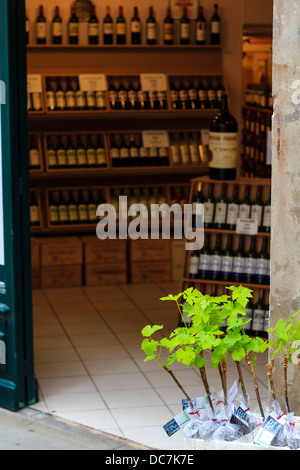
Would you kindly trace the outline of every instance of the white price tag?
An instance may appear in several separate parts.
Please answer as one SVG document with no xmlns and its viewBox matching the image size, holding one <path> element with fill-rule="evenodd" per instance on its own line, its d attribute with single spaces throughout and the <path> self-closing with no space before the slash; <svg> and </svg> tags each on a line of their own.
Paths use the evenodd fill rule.
<svg viewBox="0 0 300 470">
<path fill-rule="evenodd" d="M 274 438 L 278 433 L 282 427 L 285 423 L 285 419 L 281 417 L 276 417 L 276 415 L 273 411 L 266 419 L 259 429 L 255 437 L 254 443 L 259 444 L 265 447 L 269 446 Z"/>
<path fill-rule="evenodd" d="M 236 227 L 236 231 L 238 234 L 253 235 L 257 234 L 258 228 L 258 226 L 257 219 L 242 219 L 238 218 L 237 221 Z"/>
<path fill-rule="evenodd" d="M 141 74 L 140 77 L 141 87 L 142 91 L 166 91 L 167 89 L 167 82 L 166 75 L 164 74 Z"/>
<path fill-rule="evenodd" d="M 236 396 L 238 392 L 238 387 L 236 379 L 233 384 L 228 393 L 228 403 L 233 403 L 233 401 Z"/>
<path fill-rule="evenodd" d="M 83 74 L 79 75 L 79 80 L 80 90 L 85 92 L 92 91 L 94 92 L 99 91 L 106 91 L 107 88 L 106 77 L 104 74 Z"/>
<path fill-rule="evenodd" d="M 168 135 L 167 131 L 158 131 L 152 130 L 150 131 L 143 131 L 142 134 L 143 146 L 147 148 L 155 147 L 158 148 L 165 148 L 169 147 L 169 142 Z"/>
<path fill-rule="evenodd" d="M 29 74 L 31 75 L 27 75 L 27 92 L 30 93 L 42 93 L 42 80 L 41 75 L 35 74 Z"/>
</svg>

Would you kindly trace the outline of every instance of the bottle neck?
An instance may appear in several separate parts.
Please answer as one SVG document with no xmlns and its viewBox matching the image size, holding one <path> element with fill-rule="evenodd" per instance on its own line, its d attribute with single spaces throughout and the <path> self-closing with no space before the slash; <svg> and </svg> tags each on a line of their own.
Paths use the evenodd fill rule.
<svg viewBox="0 0 300 470">
<path fill-rule="evenodd" d="M 220 107 L 221 111 L 229 112 L 228 111 L 228 96 L 225 94 L 223 94 L 221 98 L 221 105 Z"/>
</svg>

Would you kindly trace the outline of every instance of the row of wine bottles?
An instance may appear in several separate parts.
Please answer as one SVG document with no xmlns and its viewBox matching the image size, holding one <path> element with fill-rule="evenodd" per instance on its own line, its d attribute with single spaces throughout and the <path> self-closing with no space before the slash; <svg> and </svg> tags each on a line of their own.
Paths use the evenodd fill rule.
<svg viewBox="0 0 300 470">
<path fill-rule="evenodd" d="M 94 168 L 107 167 L 106 154 L 103 141 L 103 134 L 91 135 L 83 136 L 79 135 L 59 136 L 47 136 L 47 160 L 49 169 L 82 168 Z"/>
<path fill-rule="evenodd" d="M 273 106 L 273 99 L 271 87 L 266 83 L 260 84 L 248 84 L 246 88 L 245 95 L 245 104 L 248 106 L 272 110 Z"/>
<path fill-rule="evenodd" d="M 194 38 L 192 35 L 191 21 L 187 13 L 187 8 L 183 8 L 179 31 L 179 41 L 181 45 L 188 45 L 192 42 L 198 45 L 203 45 L 209 42 L 214 45 L 220 44 L 220 17 L 218 11 L 218 5 L 215 3 L 214 12 L 209 23 L 209 37 L 207 37 L 207 22 L 203 13 L 203 7 L 199 6 L 197 19 L 195 21 L 195 25 Z M 115 27 L 113 19 L 111 15 L 110 7 L 106 7 L 106 14 L 103 20 L 103 45 L 118 44 L 123 45 L 127 43 L 127 22 L 124 16 L 123 7 L 120 5 Z M 142 23 L 139 16 L 138 7 L 134 7 L 132 16 L 130 22 L 130 41 L 132 45 L 138 45 L 142 44 Z M 158 41 L 158 25 L 155 16 L 153 7 L 150 5 L 145 31 L 147 45 L 155 45 Z M 63 44 L 63 22 L 60 12 L 59 6 L 56 6 L 54 15 L 51 24 L 51 42 L 54 44 Z M 170 6 L 168 7 L 166 16 L 163 23 L 163 44 L 172 46 L 175 42 L 175 24 Z M 100 23 L 96 13 L 96 6 L 92 5 L 90 18 L 88 24 L 88 40 L 89 44 L 94 45 L 99 44 L 100 30 Z M 79 44 L 79 20 L 76 11 L 76 6 L 71 6 L 71 16 L 67 25 L 67 34 L 69 44 Z M 47 44 L 47 20 L 44 13 L 44 8 L 41 4 L 36 21 L 36 40 L 37 44 Z M 28 17 L 27 16 L 26 23 L 27 45 L 30 41 L 30 26 Z"/>
<path fill-rule="evenodd" d="M 51 191 L 49 194 L 48 208 L 49 206 L 49 222 L 51 226 L 62 225 L 93 224 L 100 220 L 96 215 L 97 206 L 105 202 L 104 196 L 101 190 L 95 189 L 90 190 L 88 189 L 79 191 L 75 189 L 73 190 Z"/>
<path fill-rule="evenodd" d="M 221 249 L 221 234 L 217 234 L 215 245 L 212 249 L 210 246 L 211 242 L 210 233 L 206 233 L 204 246 L 200 251 L 195 250 L 191 255 L 188 270 L 189 279 L 205 279 L 246 283 L 253 284 L 262 284 L 267 285 L 270 281 L 270 257 L 267 248 L 268 238 L 263 236 L 261 251 L 256 251 L 256 237 L 252 236 L 249 250 L 245 251 L 244 247 L 245 243 L 245 236 L 240 235 L 238 248 L 234 251 L 233 246 L 233 237 L 230 233 L 227 239 L 227 243 L 224 250 Z"/>
<path fill-rule="evenodd" d="M 172 77 L 170 80 L 170 90 L 171 104 L 173 109 L 216 109 L 220 108 L 221 102 L 221 98 L 225 91 L 222 80 L 214 78 L 191 77 L 185 76 L 183 77 Z"/>
<path fill-rule="evenodd" d="M 254 302 L 250 299 L 246 307 L 246 314 L 244 317 L 245 320 L 250 320 L 244 325 L 244 329 L 248 335 L 254 337 L 259 336 L 264 338 L 268 337 L 267 329 L 269 328 L 269 315 L 270 317 L 269 308 L 269 304 L 265 302 L 264 295 L 264 289 L 259 289 L 259 293 L 258 298 L 256 302 Z M 194 286 L 204 295 L 209 292 L 206 292 L 208 285 L 201 282 L 200 286 Z M 217 284 L 211 284 L 210 295 L 212 296 L 217 296 Z M 185 323 L 188 327 L 190 323 L 189 318 L 185 311 L 183 306 L 182 311 L 184 318 Z M 221 328 L 222 332 L 226 330 L 226 323 L 224 323 Z M 228 296 L 228 291 L 224 288 L 224 294 Z M 181 324 L 183 327 L 183 323 L 181 320 Z"/>
<path fill-rule="evenodd" d="M 193 200 L 193 226 L 196 227 L 197 208 L 197 204 L 204 204 L 204 227 L 209 228 L 235 230 L 238 218 L 246 219 L 251 218 L 257 220 L 258 232 L 270 232 L 271 228 L 271 191 L 267 201 L 263 203 L 262 196 L 262 186 L 258 185 L 256 191 L 256 199 L 251 202 L 250 195 L 250 186 L 246 184 L 244 190 L 244 194 L 242 198 L 239 197 L 239 185 L 233 184 L 233 193 L 231 198 L 226 197 L 228 184 L 223 182 L 220 197 L 214 198 L 214 183 L 209 183 L 207 196 L 205 197 L 202 192 L 202 184 L 198 184 L 198 190 Z"/>
<path fill-rule="evenodd" d="M 265 137 L 270 129 L 271 131 L 271 114 L 269 114 L 257 111 L 253 111 L 243 108 L 243 131 L 251 134 L 258 137 Z"/>
<path fill-rule="evenodd" d="M 126 134 L 122 135 L 116 134 L 111 136 L 110 141 L 110 154 L 113 168 L 120 167 L 130 167 L 153 166 L 169 166 L 169 152 L 167 147 L 144 147 L 140 134 Z"/>
<path fill-rule="evenodd" d="M 106 110 L 106 96 L 105 91 L 100 90 L 96 91 L 89 91 L 85 92 L 80 90 L 78 77 L 48 77 L 46 80 L 46 91 L 47 111 L 54 111 L 79 110 Z"/>
</svg>

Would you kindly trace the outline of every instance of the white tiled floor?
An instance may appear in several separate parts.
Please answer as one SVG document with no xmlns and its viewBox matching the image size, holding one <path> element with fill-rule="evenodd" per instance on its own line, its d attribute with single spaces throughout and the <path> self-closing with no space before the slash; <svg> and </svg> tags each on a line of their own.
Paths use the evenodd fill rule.
<svg viewBox="0 0 300 470">
<path fill-rule="evenodd" d="M 145 355 L 141 349 L 141 329 L 148 324 L 164 324 L 167 331 L 177 327 L 177 311 L 173 302 L 162 302 L 157 299 L 167 294 L 179 292 L 177 282 L 163 284 L 131 285 L 66 289 L 54 289 L 34 290 L 33 295 L 35 369 L 40 389 L 40 401 L 33 408 L 97 429 L 126 438 L 156 449 L 183 449 L 182 435 L 180 431 L 169 439 L 162 426 L 181 410 L 180 406 L 182 394 L 170 377 L 154 361 L 144 362 Z M 176 375 L 191 396 L 200 396 L 204 394 L 198 372 L 175 364 Z M 258 367 L 258 376 L 262 398 L 267 399 L 266 375 L 263 367 Z M 243 369 L 249 393 L 254 405 L 254 392 L 249 371 L 244 364 Z M 212 388 L 219 390 L 219 378 L 215 371 L 208 369 L 207 373 Z M 230 386 L 237 377 L 235 367 L 230 367 L 227 381 Z M 259 360 L 262 366 L 267 362 L 264 354 Z"/>
</svg>

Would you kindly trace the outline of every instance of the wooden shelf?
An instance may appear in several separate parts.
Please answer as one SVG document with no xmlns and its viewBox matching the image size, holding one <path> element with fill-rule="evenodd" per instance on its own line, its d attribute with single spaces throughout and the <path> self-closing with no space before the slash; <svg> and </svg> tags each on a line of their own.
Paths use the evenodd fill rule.
<svg viewBox="0 0 300 470">
<path fill-rule="evenodd" d="M 251 289 L 260 289 L 258 288 L 265 289 L 269 289 L 270 287 L 269 285 L 261 284 L 256 284 L 240 282 L 228 281 L 215 280 L 199 279 L 183 278 L 183 282 L 191 283 L 216 284 L 220 285 L 227 286 L 227 287 L 233 285 L 237 286 L 242 285 Z"/>
<path fill-rule="evenodd" d="M 63 52 L 72 50 L 76 52 L 80 51 L 89 50 L 89 51 L 93 50 L 98 52 L 110 50 L 128 50 L 132 51 L 137 50 L 143 50 L 153 52 L 157 52 L 157 50 L 173 50 L 186 51 L 191 49 L 200 50 L 198 51 L 209 49 L 215 50 L 219 50 L 223 47 L 220 45 L 209 45 L 211 44 L 199 45 L 194 44 L 186 45 L 182 45 L 178 44 L 168 45 L 161 44 L 153 45 L 148 45 L 144 44 L 138 45 L 127 44 L 123 45 L 115 44 L 110 45 L 102 44 L 93 45 L 85 44 L 78 45 L 62 44 L 58 45 L 52 44 L 41 45 L 35 44 L 31 44 L 27 45 L 27 52 L 42 51 L 61 51 Z"/>
<path fill-rule="evenodd" d="M 228 234 L 235 235 L 239 236 L 240 234 L 233 230 L 221 229 L 205 228 L 205 232 L 212 233 Z M 257 236 L 265 236 L 270 237 L 270 233 L 268 232 L 256 232 L 258 233 L 254 235 Z"/>
<path fill-rule="evenodd" d="M 271 179 L 263 178 L 237 178 L 233 180 L 220 180 L 210 179 L 208 175 L 203 177 L 194 178 L 190 181 L 195 184 L 202 182 L 202 183 L 207 184 L 211 183 L 218 184 L 226 183 L 229 184 L 248 185 L 252 185 L 271 186 Z"/>
<path fill-rule="evenodd" d="M 273 110 L 272 109 L 264 108 L 254 107 L 246 105 L 243 105 L 243 109 L 247 109 L 246 110 L 259 112 L 272 115 L 273 114 Z"/>
</svg>

